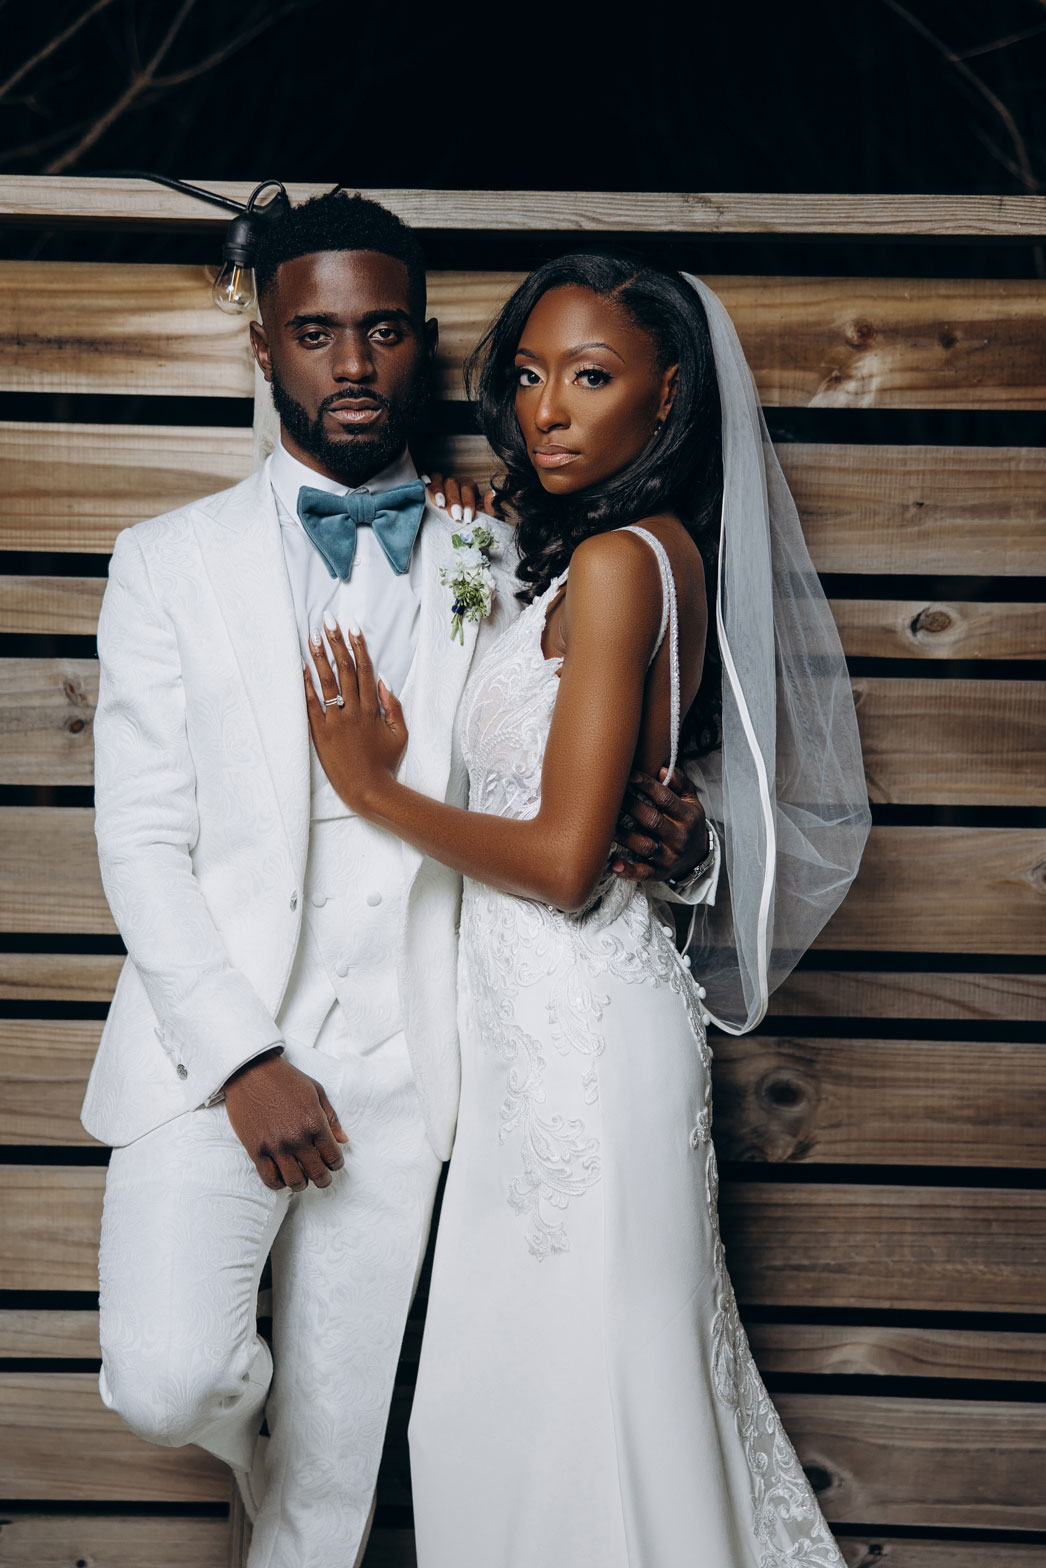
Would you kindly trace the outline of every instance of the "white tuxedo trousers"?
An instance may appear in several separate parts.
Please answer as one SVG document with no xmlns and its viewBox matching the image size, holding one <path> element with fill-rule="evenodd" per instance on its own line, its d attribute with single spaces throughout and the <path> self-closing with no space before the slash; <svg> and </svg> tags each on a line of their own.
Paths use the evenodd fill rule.
<svg viewBox="0 0 1046 1568">
<path fill-rule="evenodd" d="M 352 1568 L 367 1528 L 403 1331 L 424 1253 L 440 1164 L 427 1141 L 402 1030 L 374 1043 L 373 1028 L 355 1030 L 331 961 L 347 940 L 341 899 L 309 900 L 292 979 L 280 1017 L 290 1061 L 323 1083 L 348 1135 L 344 1166 L 327 1189 L 274 1193 L 264 1186 L 220 1105 L 187 1113 L 113 1153 L 106 1186 L 100 1260 L 103 1400 L 141 1437 L 170 1447 L 196 1442 L 247 1475 L 246 1488 L 257 1509 L 248 1568 Z M 271 1250 L 273 1274 L 273 1349 L 258 1335 L 255 1315 L 259 1278 Z M 356 829 L 349 822 L 320 824 L 310 854 L 310 885 L 318 886 L 312 864 Z M 373 929 L 363 934 L 375 965 L 374 988 L 384 989 Z M 335 885 L 337 855 L 327 860 L 326 885 Z M 271 1439 L 257 1442 L 264 1413 Z"/>
</svg>

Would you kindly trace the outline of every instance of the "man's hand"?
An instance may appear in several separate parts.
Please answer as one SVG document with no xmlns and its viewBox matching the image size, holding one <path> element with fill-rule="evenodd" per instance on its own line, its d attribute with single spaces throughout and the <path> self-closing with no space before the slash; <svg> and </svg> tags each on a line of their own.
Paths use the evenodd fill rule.
<svg viewBox="0 0 1046 1568">
<path fill-rule="evenodd" d="M 617 857 L 611 863 L 611 870 L 624 880 L 638 881 L 682 879 L 708 855 L 709 838 L 704 809 L 685 775 L 677 768 L 669 779 L 665 768 L 661 770 L 659 780 L 635 770 L 630 777 L 616 836 L 617 843 L 631 858 Z"/>
<path fill-rule="evenodd" d="M 349 1141 L 321 1084 L 296 1068 L 280 1054 L 268 1053 L 247 1063 L 225 1083 L 225 1104 L 231 1125 L 253 1161 L 264 1184 L 273 1190 L 304 1191 L 310 1180 L 318 1187 L 330 1186 L 333 1172 L 342 1168 L 345 1160 L 338 1145 Z"/>
</svg>

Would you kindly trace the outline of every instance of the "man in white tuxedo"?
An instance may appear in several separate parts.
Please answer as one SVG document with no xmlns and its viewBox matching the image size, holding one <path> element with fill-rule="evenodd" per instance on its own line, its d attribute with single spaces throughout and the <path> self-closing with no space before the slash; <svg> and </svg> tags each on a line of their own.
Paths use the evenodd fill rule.
<svg viewBox="0 0 1046 1568">
<path fill-rule="evenodd" d="M 200 1444 L 233 1466 L 254 1522 L 250 1568 L 350 1567 L 362 1557 L 402 1333 L 423 1256 L 440 1163 L 451 1153 L 459 1080 L 456 1004 L 458 877 L 353 815 L 329 787 L 310 744 L 301 670 L 324 622 L 361 626 L 385 683 L 401 695 L 411 734 L 402 774 L 419 791 L 464 804 L 467 780 L 453 741 L 455 711 L 473 660 L 517 611 L 511 531 L 494 518 L 496 594 L 490 616 L 451 638 L 451 592 L 439 582 L 457 524 L 429 506 L 406 448 L 436 346 L 436 322 L 426 321 L 423 259 L 412 232 L 374 202 L 332 194 L 297 207 L 266 234 L 257 269 L 263 319 L 251 333 L 282 424 L 278 450 L 242 484 L 119 535 L 99 627 L 101 685 L 95 726 L 97 833 L 104 888 L 129 951 L 82 1107 L 86 1130 L 112 1146 L 101 1243 L 102 1398 L 140 1435 L 163 1445 Z M 688 806 L 663 828 L 664 843 L 692 861 L 706 844 L 698 807 Z M 270 1251 L 273 1259 L 273 1355 L 256 1330 L 258 1280 Z"/>
</svg>

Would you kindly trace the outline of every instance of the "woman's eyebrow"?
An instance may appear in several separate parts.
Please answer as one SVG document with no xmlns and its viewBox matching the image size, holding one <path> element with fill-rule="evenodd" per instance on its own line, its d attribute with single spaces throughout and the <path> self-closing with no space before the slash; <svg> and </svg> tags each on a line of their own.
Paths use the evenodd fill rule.
<svg viewBox="0 0 1046 1568">
<path fill-rule="evenodd" d="M 576 358 L 586 351 L 593 349 L 602 349 L 612 354 L 623 364 L 625 363 L 622 356 L 609 344 L 599 341 L 595 341 L 575 346 L 565 351 L 565 358 Z M 516 355 L 532 359 L 539 359 L 538 355 L 521 345 L 516 351 Z"/>
</svg>

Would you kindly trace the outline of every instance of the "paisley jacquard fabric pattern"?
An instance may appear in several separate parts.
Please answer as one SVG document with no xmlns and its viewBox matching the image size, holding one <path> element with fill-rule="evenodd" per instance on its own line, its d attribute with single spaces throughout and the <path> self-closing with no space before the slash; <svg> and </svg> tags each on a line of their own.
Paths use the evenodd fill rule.
<svg viewBox="0 0 1046 1568">
<path fill-rule="evenodd" d="M 443 1204 L 411 1432 L 419 1568 L 528 1568 L 561 1560 L 581 1568 L 746 1568 L 842 1568 L 842 1559 L 757 1371 L 738 1315 L 719 1232 L 708 1047 L 700 988 L 676 950 L 673 930 L 642 888 L 607 876 L 584 912 L 572 914 L 465 882 L 458 957 L 463 1084 L 456 1143 Z M 499 638 L 471 675 L 460 710 L 460 741 L 474 809 L 528 819 L 539 809 L 542 765 L 558 689 L 558 662 L 543 657 L 542 633 L 559 578 Z"/>
</svg>

